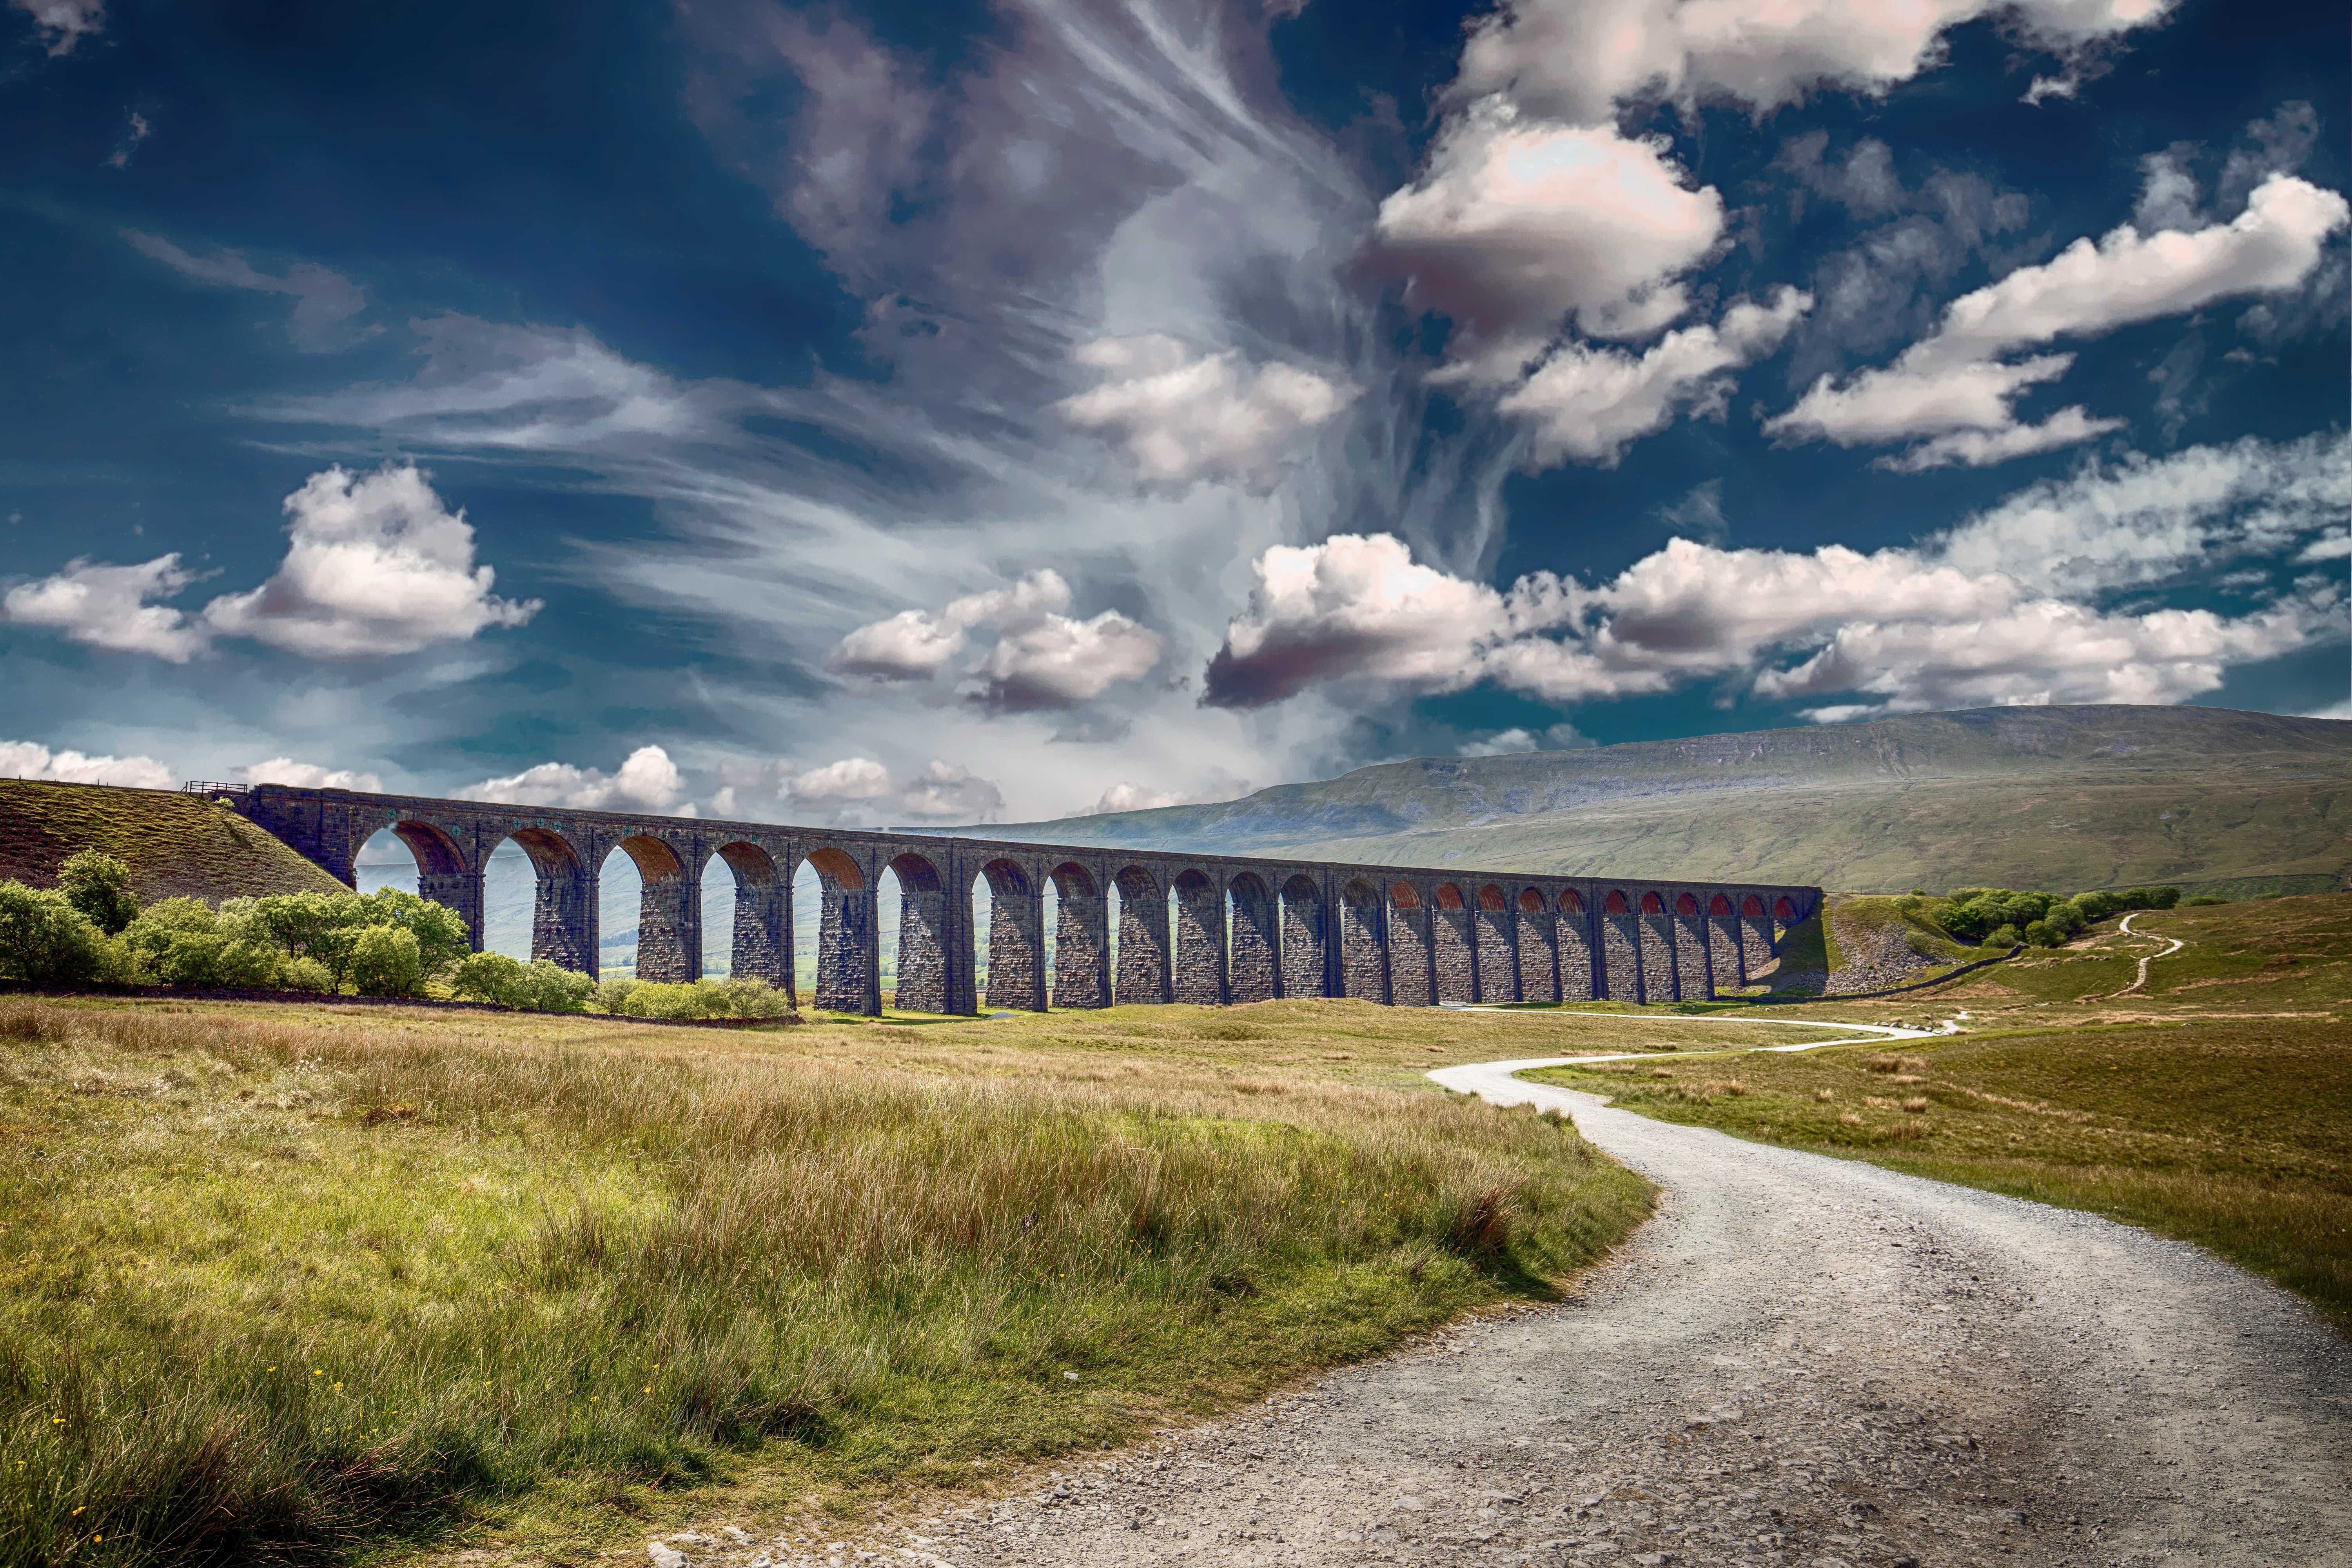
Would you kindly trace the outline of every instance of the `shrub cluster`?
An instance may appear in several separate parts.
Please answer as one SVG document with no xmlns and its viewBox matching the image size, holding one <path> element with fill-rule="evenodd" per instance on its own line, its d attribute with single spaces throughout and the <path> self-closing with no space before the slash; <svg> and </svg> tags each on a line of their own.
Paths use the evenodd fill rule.
<svg viewBox="0 0 2352 1568">
<path fill-rule="evenodd" d="M 791 1010 L 785 994 L 761 979 L 741 976 L 721 981 L 708 978 L 687 984 L 648 983 L 620 976 L 605 980 L 595 987 L 596 1004 L 609 1013 L 628 1016 L 664 1019 L 735 1018 L 780 1018 Z"/>
<path fill-rule="evenodd" d="M 2021 944 L 2056 948 L 2092 921 L 2123 910 L 2173 909 L 2181 896 L 2177 886 L 2082 892 L 2068 898 L 2044 891 L 2022 891 L 1993 888 L 1965 888 L 1941 897 L 1914 897 L 1901 901 L 1906 912 L 1933 921 L 1957 940 L 1990 948 L 2007 948 Z"/>
<path fill-rule="evenodd" d="M 542 959 L 527 965 L 506 954 L 494 952 L 471 953 L 457 963 L 450 979 L 451 994 L 524 1010 L 582 1013 L 599 989 L 596 981 L 583 973 L 567 970 L 551 961 Z"/>
</svg>

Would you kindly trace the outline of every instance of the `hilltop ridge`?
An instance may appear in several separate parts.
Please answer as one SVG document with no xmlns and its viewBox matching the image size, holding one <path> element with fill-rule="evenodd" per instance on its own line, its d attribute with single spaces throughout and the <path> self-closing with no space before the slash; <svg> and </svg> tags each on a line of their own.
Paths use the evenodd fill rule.
<svg viewBox="0 0 2352 1568">
<path fill-rule="evenodd" d="M 1279 785 L 1235 801 L 973 829 L 1010 839 L 1429 864 L 1461 858 L 1563 874 L 1618 873 L 1807 881 L 1867 891 L 1979 881 L 2088 888 L 2158 880 L 2221 885 L 2269 879 L 2305 892 L 2340 885 L 2352 866 L 2346 779 L 2352 776 L 2352 723 L 2195 707 L 2085 706 L 1990 709 L 1492 757 L 1427 758 L 1375 764 L 1327 782 Z"/>
</svg>

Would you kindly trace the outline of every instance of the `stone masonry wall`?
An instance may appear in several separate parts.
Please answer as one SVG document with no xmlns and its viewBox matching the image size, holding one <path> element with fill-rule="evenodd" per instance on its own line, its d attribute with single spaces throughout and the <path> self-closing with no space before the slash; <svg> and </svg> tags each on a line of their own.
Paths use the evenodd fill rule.
<svg viewBox="0 0 2352 1568">
<path fill-rule="evenodd" d="M 1047 1001 L 1044 984 L 1043 900 L 1039 890 L 1007 888 L 1001 891 L 992 888 L 988 956 L 987 1005 L 992 1009 L 1034 1011 L 1044 1010 Z"/>
<path fill-rule="evenodd" d="M 1649 1002 L 1682 1000 L 1675 974 L 1674 942 L 1671 917 L 1663 912 L 1644 911 L 1639 915 L 1643 999 Z"/>
<path fill-rule="evenodd" d="M 1174 904 L 1175 923 L 1172 992 L 1175 1002 L 1215 1006 L 1226 1002 L 1225 966 L 1225 900 L 1223 893 L 1209 879 L 1204 877 L 1177 882 Z"/>
<path fill-rule="evenodd" d="M 643 878 L 635 973 L 641 982 L 684 983 L 698 977 L 700 967 L 700 936 L 688 914 L 684 878 L 676 875 Z"/>
<path fill-rule="evenodd" d="M 1381 910 L 1376 895 L 1358 890 L 1343 893 L 1340 909 L 1339 934 L 1345 993 L 1349 997 L 1381 1002 L 1388 1001 L 1387 966 L 1381 939 Z"/>
<path fill-rule="evenodd" d="M 1391 1000 L 1399 1006 L 1431 1005 L 1435 999 L 1431 994 L 1431 964 L 1427 931 L 1429 910 L 1424 907 L 1409 910 L 1390 909 L 1388 915 Z"/>
<path fill-rule="evenodd" d="M 1637 1003 L 1644 1000 L 1642 984 L 1643 971 L 1638 917 L 1632 913 L 1605 912 L 1597 917 L 1602 942 L 1602 971 L 1608 1000 Z"/>
<path fill-rule="evenodd" d="M 1741 937 L 1743 972 L 1752 977 L 1774 963 L 1775 944 L 1772 921 L 1769 915 L 1742 915 L 1738 922 Z"/>
<path fill-rule="evenodd" d="M 1517 985 L 1517 957 L 1513 943 L 1512 911 L 1507 908 L 1498 910 L 1481 907 L 1476 912 L 1478 1000 L 1483 1003 L 1508 1003 L 1519 1000 Z"/>
<path fill-rule="evenodd" d="M 1477 961 L 1473 914 L 1467 908 L 1434 909 L 1432 913 L 1438 1001 L 1469 1003 L 1477 1001 Z"/>
<path fill-rule="evenodd" d="M 1120 1005 L 1167 1003 L 1168 999 L 1168 901 L 1165 891 L 1149 879 L 1135 873 L 1123 873 L 1118 880 L 1119 901 L 1115 999 Z"/>
<path fill-rule="evenodd" d="M 1558 947 L 1558 971 L 1560 982 L 1560 1001 L 1569 1002 L 1593 1000 L 1593 965 L 1590 942 L 1590 917 L 1581 911 L 1559 915 L 1555 930 Z"/>
<path fill-rule="evenodd" d="M 1517 913 L 1518 973 L 1520 1001 L 1557 1002 L 1559 998 L 1553 919 L 1548 910 L 1529 910 L 1523 908 Z"/>
<path fill-rule="evenodd" d="M 1061 890 L 1059 896 L 1051 1005 L 1058 1008 L 1088 1009 L 1108 1006 L 1107 900 L 1101 893 Z"/>
<path fill-rule="evenodd" d="M 818 1009 L 862 1014 L 866 1011 L 866 952 L 875 937 L 872 928 L 875 905 L 866 890 L 827 887 L 822 896 L 815 1001 Z"/>
<path fill-rule="evenodd" d="M 780 881 L 738 885 L 731 934 L 730 974 L 761 979 L 780 988 L 789 988 L 789 949 L 784 939 L 784 921 L 788 905 Z"/>
<path fill-rule="evenodd" d="M 945 1012 L 948 976 L 945 937 L 947 899 L 943 890 L 902 890 L 897 966 L 896 1005 L 904 1011 Z"/>
<path fill-rule="evenodd" d="M 1228 982 L 1230 999 L 1236 1004 L 1272 1000 L 1276 994 L 1276 914 L 1270 900 L 1250 893 L 1236 893 L 1232 902 Z"/>
<path fill-rule="evenodd" d="M 1711 999 L 1715 994 L 1704 915 L 1677 913 L 1673 917 L 1678 985 L 1677 1000 Z"/>
<path fill-rule="evenodd" d="M 1709 916 L 1707 921 L 1712 969 L 1716 985 L 1726 990 L 1742 987 L 1748 984 L 1743 956 L 1737 918 L 1732 916 Z"/>
<path fill-rule="evenodd" d="M 1319 899 L 1302 893 L 1295 898 L 1286 892 L 1282 900 L 1282 943 L 1280 952 L 1283 995 L 1294 997 L 1318 997 L 1325 994 L 1325 943 L 1328 929 L 1326 912 Z"/>
</svg>

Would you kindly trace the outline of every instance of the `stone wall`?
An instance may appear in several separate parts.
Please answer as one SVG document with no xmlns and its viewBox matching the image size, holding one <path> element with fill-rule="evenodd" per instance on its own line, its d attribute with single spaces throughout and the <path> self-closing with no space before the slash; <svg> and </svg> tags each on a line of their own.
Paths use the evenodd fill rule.
<svg viewBox="0 0 2352 1568">
<path fill-rule="evenodd" d="M 1228 972 L 1229 996 L 1236 1004 L 1272 1000 L 1276 994 L 1277 915 L 1271 896 L 1255 877 L 1237 879 L 1232 889 Z"/>
<path fill-rule="evenodd" d="M 1590 879 L 1347 866 L 1054 847 L 942 836 L 853 832 L 261 785 L 242 794 L 246 815 L 348 884 L 358 848 L 377 830 L 393 830 L 418 858 L 420 891 L 458 911 L 479 945 L 484 865 L 509 838 L 526 849 L 537 874 L 532 952 L 593 973 L 598 949 L 598 886 L 609 855 L 626 852 L 642 882 L 638 973 L 646 979 L 692 979 L 701 969 L 701 879 L 714 856 L 728 860 L 738 890 L 731 939 L 734 971 L 793 985 L 791 888 L 803 873 L 821 880 L 816 1005 L 865 1015 L 879 1010 L 877 888 L 887 874 L 900 886 L 898 1002 L 910 1009 L 969 1015 L 980 1005 L 971 892 L 981 876 L 990 883 L 990 1005 L 1097 1007 L 1122 1001 L 1216 1003 L 1340 994 L 1403 1004 L 1587 997 L 1664 1000 L 1750 975 L 1770 962 L 1778 930 L 1811 916 L 1821 901 L 1817 888 L 1604 884 Z M 1044 890 L 1050 878 L 1059 900 L 1051 986 L 1045 984 Z M 1119 970 L 1113 986 L 1108 889 L 1120 885 Z"/>
<path fill-rule="evenodd" d="M 1320 997 L 1327 994 L 1325 939 L 1329 926 L 1319 891 L 1303 877 L 1295 877 L 1285 886 L 1282 898 L 1280 962 L 1283 995 L 1294 997 Z"/>
<path fill-rule="evenodd" d="M 1119 901 L 1116 997 L 1118 1004 L 1163 1004 L 1169 1001 L 1169 902 L 1165 889 L 1146 872 L 1131 868 L 1119 871 L 1116 879 Z"/>
<path fill-rule="evenodd" d="M 1175 932 L 1172 995 L 1177 1003 L 1211 1005 L 1226 1002 L 1226 902 L 1224 894 L 1213 880 L 1199 871 L 1189 871 L 1176 880 L 1174 904 Z"/>
</svg>

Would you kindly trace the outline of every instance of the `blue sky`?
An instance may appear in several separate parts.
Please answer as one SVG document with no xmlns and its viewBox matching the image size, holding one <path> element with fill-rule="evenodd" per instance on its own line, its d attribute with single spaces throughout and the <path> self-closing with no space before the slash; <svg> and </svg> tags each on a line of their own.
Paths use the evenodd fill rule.
<svg viewBox="0 0 2352 1568">
<path fill-rule="evenodd" d="M 1699 0 L 1522 0 L 1509 6 L 1218 4 L 282 7 L 11 0 L 0 11 L 0 245 L 8 443 L 0 456 L 0 771 L 122 782 L 258 777 L 811 822 L 1007 821 L 1230 795 L 1395 756 L 1574 745 L 2015 701 L 2189 701 L 2347 717 L 2347 86 L 2339 8 L 2097 0 L 1758 8 Z"/>
</svg>

